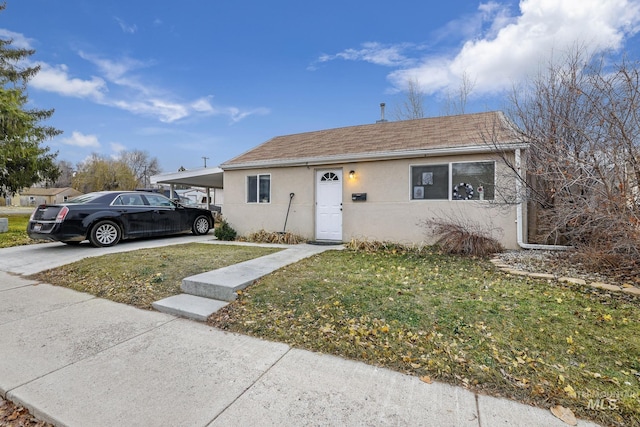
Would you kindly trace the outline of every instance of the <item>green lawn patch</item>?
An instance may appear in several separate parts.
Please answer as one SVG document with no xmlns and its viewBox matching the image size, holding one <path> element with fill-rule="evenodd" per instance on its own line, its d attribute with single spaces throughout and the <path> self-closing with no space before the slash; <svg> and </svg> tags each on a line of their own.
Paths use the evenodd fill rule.
<svg viewBox="0 0 640 427">
<path fill-rule="evenodd" d="M 8 232 L 0 233 L 0 248 L 24 245 L 33 243 L 37 243 L 35 241 L 29 238 L 26 231 L 28 222 L 31 214 L 15 214 L 2 214 L 0 216 L 8 218 L 8 224 L 9 228 Z M 36 241 L 38 243 L 42 243 L 42 241 Z"/>
<path fill-rule="evenodd" d="M 42 282 L 65 287 L 115 301 L 132 305 L 141 308 L 150 309 L 152 303 L 164 298 L 181 293 L 180 287 L 182 278 L 234 264 L 276 252 L 280 249 L 248 246 L 216 245 L 197 243 L 190 243 L 122 253 L 112 254 L 89 258 L 31 276 L 35 280 Z"/>
<path fill-rule="evenodd" d="M 500 272 L 486 261 L 431 253 L 420 255 L 380 251 L 375 253 L 346 251 L 329 251 L 278 271 L 264 278 L 240 294 L 239 299 L 211 317 L 208 323 L 223 329 L 287 343 L 296 347 L 342 356 L 415 375 L 428 382 L 434 379 L 547 408 L 558 404 L 572 409 L 578 416 L 611 425 L 640 425 L 640 299 L 579 286 L 513 276 Z"/>
</svg>

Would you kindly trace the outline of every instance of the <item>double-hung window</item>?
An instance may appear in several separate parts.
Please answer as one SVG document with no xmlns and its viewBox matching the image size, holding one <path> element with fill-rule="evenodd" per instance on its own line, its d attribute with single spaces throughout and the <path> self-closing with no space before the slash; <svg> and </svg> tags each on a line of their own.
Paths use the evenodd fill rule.
<svg viewBox="0 0 640 427">
<path fill-rule="evenodd" d="M 257 175 L 253 175 L 247 176 L 247 203 L 270 203 L 271 193 L 271 187 L 270 182 L 271 174 L 259 174 Z"/>
</svg>

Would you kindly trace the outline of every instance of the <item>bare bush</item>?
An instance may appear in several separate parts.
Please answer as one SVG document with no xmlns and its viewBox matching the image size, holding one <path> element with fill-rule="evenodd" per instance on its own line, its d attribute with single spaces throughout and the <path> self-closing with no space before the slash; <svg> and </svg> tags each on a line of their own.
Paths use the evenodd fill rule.
<svg viewBox="0 0 640 427">
<path fill-rule="evenodd" d="M 506 112 L 520 141 L 528 144 L 521 163 L 504 156 L 505 163 L 520 176 L 523 191 L 517 195 L 516 202 L 528 203 L 531 218 L 529 238 L 531 242 L 570 245 L 586 253 L 598 253 L 611 258 L 623 257 L 633 264 L 640 260 L 640 108 L 640 63 L 623 60 L 615 64 L 610 58 L 593 58 L 585 49 L 577 48 L 563 57 L 549 63 L 548 67 L 530 80 L 529 84 L 514 90 L 510 100 L 511 108 Z"/>
<path fill-rule="evenodd" d="M 442 219 L 434 218 L 436 219 L 425 220 L 423 224 L 431 234 L 437 237 L 436 245 L 444 252 L 450 254 L 464 255 L 480 257 L 487 257 L 493 254 L 504 251 L 504 248 L 497 239 L 493 237 L 490 230 L 480 224 L 469 221 Z"/>
</svg>

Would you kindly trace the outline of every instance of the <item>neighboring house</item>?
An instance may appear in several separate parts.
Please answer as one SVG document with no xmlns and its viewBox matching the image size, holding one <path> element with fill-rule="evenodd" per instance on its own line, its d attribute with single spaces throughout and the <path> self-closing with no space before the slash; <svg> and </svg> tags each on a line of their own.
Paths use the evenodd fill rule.
<svg viewBox="0 0 640 427">
<path fill-rule="evenodd" d="M 18 194 L 15 195 L 11 200 L 13 206 L 35 206 L 46 203 L 47 204 L 54 204 L 63 203 L 72 198 L 84 194 L 70 187 L 60 188 L 47 188 L 33 187 L 25 189 Z"/>
<path fill-rule="evenodd" d="M 513 203 L 518 185 L 515 173 L 506 167 L 500 155 L 520 160 L 526 146 L 520 143 L 514 130 L 501 112 L 483 113 L 389 122 L 383 120 L 377 123 L 276 137 L 220 165 L 224 173 L 224 217 L 241 235 L 262 229 L 269 231 L 289 231 L 317 241 L 346 241 L 357 239 L 429 244 L 434 242 L 422 222 L 431 218 L 449 219 L 459 222 L 471 221 L 501 232 L 496 235 L 507 248 L 517 248 L 520 237 L 526 234 L 526 213 L 523 205 Z M 504 194 L 509 194 L 512 203 L 502 203 Z"/>
</svg>

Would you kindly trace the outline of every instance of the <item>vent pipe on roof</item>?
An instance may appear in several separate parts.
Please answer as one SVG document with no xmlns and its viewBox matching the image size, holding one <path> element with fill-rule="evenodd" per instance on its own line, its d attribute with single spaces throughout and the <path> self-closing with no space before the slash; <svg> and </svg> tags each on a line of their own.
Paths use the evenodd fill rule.
<svg viewBox="0 0 640 427">
<path fill-rule="evenodd" d="M 381 119 L 375 122 L 378 123 L 383 123 L 388 121 L 385 118 L 385 103 L 380 103 L 381 115 Z"/>
</svg>

